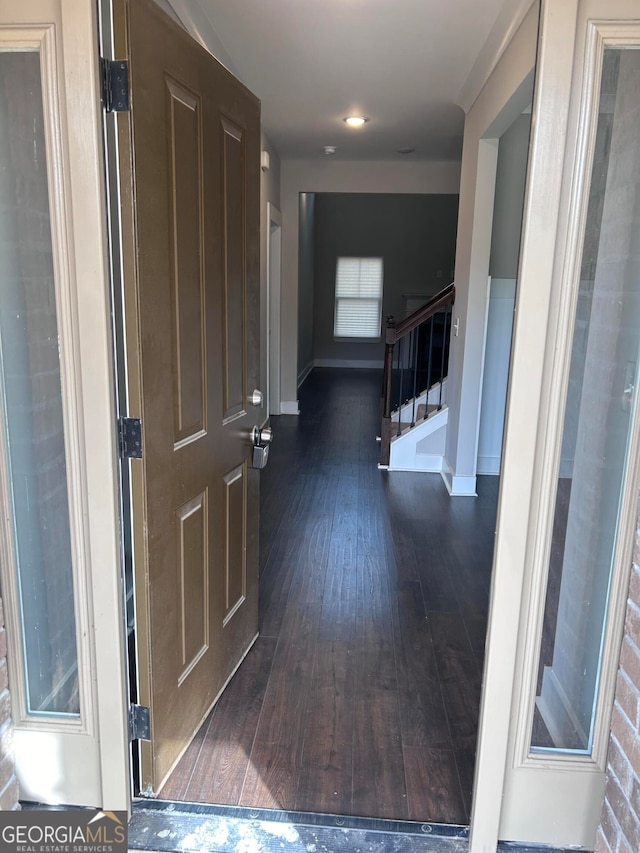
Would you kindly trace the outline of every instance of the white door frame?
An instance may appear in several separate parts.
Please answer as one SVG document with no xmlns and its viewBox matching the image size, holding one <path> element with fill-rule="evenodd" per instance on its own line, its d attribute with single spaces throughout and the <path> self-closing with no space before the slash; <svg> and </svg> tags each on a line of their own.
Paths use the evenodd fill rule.
<svg viewBox="0 0 640 853">
<path fill-rule="evenodd" d="M 28 4 L 7 0 L 0 14 L 0 42 L 16 41 L 41 49 L 53 244 L 61 359 L 62 390 L 74 565 L 75 601 L 81 671 L 81 717 L 76 726 L 54 717 L 34 719 L 25 714 L 19 611 L 5 525 L 2 584 L 8 636 L 8 661 L 11 675 L 16 764 L 23 796 L 46 802 L 65 802 L 116 810 L 129 808 L 127 703 L 118 507 L 116 415 L 114 404 L 110 288 L 107 263 L 107 235 L 97 34 L 97 4 L 83 0 L 34 0 Z"/>
<path fill-rule="evenodd" d="M 265 299 L 267 310 L 266 335 L 267 382 L 266 397 L 267 405 L 265 416 L 281 414 L 281 316 L 280 309 L 281 287 L 282 231 L 282 216 L 280 210 L 272 203 L 268 201 L 266 218 L 267 238 L 267 256 L 266 260 L 267 280 L 267 291 Z"/>
<path fill-rule="evenodd" d="M 118 529 L 117 471 L 112 342 L 108 282 L 101 116 L 99 108 L 96 39 L 97 26 L 95 5 L 84 0 L 44 0 L 54 9 L 58 87 L 62 140 L 67 153 L 61 164 L 66 206 L 71 225 L 69 234 L 71 325 L 75 339 L 80 454 L 85 473 L 83 497 L 87 511 L 84 521 L 87 546 L 87 605 L 94 621 L 92 656 L 94 708 L 101 788 L 101 806 L 112 810 L 129 806 L 124 639 Z M 533 115 L 539 116 L 526 209 L 517 322 L 514 344 L 512 392 L 509 402 L 487 652 L 475 784 L 470 853 L 494 853 L 498 836 L 513 698 L 517 695 L 516 658 L 527 561 L 532 544 L 529 535 L 529 506 L 538 499 L 542 484 L 534 480 L 535 442 L 522 446 L 536 425 L 543 391 L 544 340 L 533 318 L 547 316 L 551 294 L 541 299 L 539 282 L 553 279 L 553 253 L 540 250 L 555 238 L 557 204 L 543 192 L 551 179 L 560 183 L 563 154 L 560 143 L 565 137 L 573 56 L 564 39 L 555 38 L 558 15 L 570 26 L 578 0 L 546 3 L 543 27 L 550 26 L 542 56 L 553 53 L 555 60 L 544 67 Z M 35 3 L 25 4 L 12 0 L 19 23 L 51 23 L 36 20 Z M 506 524 L 508 506 L 518 506 L 521 523 Z M 531 218 L 542 210 L 533 228 Z M 488 139 L 499 135 L 492 127 Z M 68 126 L 75 132 L 66 136 Z"/>
<path fill-rule="evenodd" d="M 474 791 L 470 852 L 493 853 L 497 839 L 592 847 L 603 799 L 609 727 L 630 566 L 638 485 L 639 429 L 636 423 L 621 526 L 627 541 L 619 551 L 610 602 L 592 755 L 532 754 L 529 749 L 550 540 L 563 419 L 563 399 L 573 327 L 573 297 L 580 258 L 594 131 L 593 114 L 597 104 L 602 39 L 625 39 L 625 25 L 587 24 L 587 20 L 632 17 L 634 5 L 624 0 L 543 0 L 540 40 L 518 288 L 489 623 Z M 633 43 L 640 44 L 640 27 L 636 21 Z"/>
</svg>

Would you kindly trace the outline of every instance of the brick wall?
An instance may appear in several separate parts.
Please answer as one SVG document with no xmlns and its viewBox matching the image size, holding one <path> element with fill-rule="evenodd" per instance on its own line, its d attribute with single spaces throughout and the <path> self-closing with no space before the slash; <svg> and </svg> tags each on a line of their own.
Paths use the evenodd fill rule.
<svg viewBox="0 0 640 853">
<path fill-rule="evenodd" d="M 11 707 L 8 683 L 6 631 L 4 627 L 4 617 L 2 603 L 0 599 L 0 810 L 4 811 L 19 809 L 18 795 L 18 783 L 14 771 L 13 748 L 13 737 L 11 717 Z"/>
<path fill-rule="evenodd" d="M 608 760 L 606 793 L 596 846 L 597 853 L 637 853 L 640 849 L 640 522 L 639 518 L 623 643 L 613 712 Z"/>
</svg>

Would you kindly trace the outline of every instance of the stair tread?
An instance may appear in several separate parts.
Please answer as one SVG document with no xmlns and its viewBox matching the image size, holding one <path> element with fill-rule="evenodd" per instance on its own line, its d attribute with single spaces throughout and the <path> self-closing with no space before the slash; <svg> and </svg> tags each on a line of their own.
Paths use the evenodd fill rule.
<svg viewBox="0 0 640 853">
<path fill-rule="evenodd" d="M 416 420 L 420 419 L 425 417 L 425 412 L 428 408 L 428 413 L 430 414 L 434 411 L 438 409 L 438 405 L 429 404 L 428 407 L 423 402 L 417 406 L 416 413 Z"/>
<path fill-rule="evenodd" d="M 425 419 L 425 412 L 426 408 L 425 404 L 420 404 L 416 410 L 416 415 L 415 426 Z M 411 428 L 412 423 L 403 421 L 399 423 L 401 431 Z M 430 416 L 433 412 L 438 410 L 438 405 L 428 405 L 428 413 Z"/>
</svg>

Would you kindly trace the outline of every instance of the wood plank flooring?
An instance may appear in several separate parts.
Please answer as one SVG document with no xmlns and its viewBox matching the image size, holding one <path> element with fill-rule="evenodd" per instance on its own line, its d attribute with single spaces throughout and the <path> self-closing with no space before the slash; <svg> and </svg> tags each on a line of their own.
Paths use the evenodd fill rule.
<svg viewBox="0 0 640 853">
<path fill-rule="evenodd" d="M 479 478 L 478 498 L 449 498 L 439 475 L 379 471 L 376 465 L 380 374 L 376 371 L 315 369 L 300 390 L 300 416 L 273 417 L 275 438 L 261 484 L 261 636 L 159 795 L 164 798 L 211 803 L 465 824 L 469 819 L 498 486 L 497 478 Z"/>
</svg>

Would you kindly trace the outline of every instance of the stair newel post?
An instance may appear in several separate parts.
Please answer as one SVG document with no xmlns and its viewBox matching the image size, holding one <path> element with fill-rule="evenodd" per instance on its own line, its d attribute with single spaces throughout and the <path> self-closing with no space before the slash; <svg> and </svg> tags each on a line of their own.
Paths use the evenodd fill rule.
<svg viewBox="0 0 640 853">
<path fill-rule="evenodd" d="M 391 405 L 394 350 L 396 341 L 396 324 L 393 316 L 388 316 L 386 320 L 385 343 L 385 351 L 383 381 L 382 411 L 380 465 L 388 466 L 390 458 L 391 428 Z"/>
</svg>

